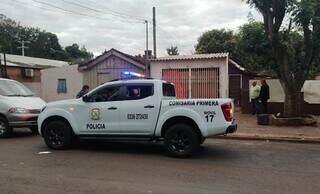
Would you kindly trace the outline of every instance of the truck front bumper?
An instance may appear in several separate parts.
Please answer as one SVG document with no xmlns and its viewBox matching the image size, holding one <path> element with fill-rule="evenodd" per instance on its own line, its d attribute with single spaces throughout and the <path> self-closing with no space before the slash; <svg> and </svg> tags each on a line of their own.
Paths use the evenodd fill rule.
<svg viewBox="0 0 320 194">
<path fill-rule="evenodd" d="M 233 120 L 231 125 L 227 128 L 226 133 L 226 134 L 233 133 L 237 131 L 237 125 L 235 120 Z"/>
</svg>

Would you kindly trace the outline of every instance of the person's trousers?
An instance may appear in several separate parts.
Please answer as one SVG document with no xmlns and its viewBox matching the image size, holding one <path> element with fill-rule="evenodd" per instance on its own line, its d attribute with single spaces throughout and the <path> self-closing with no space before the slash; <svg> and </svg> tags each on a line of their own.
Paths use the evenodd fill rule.
<svg viewBox="0 0 320 194">
<path fill-rule="evenodd" d="M 267 101 L 263 100 L 261 102 L 261 113 L 263 114 L 267 114 L 268 112 L 268 110 L 267 103 L 268 105 Z"/>
<path fill-rule="evenodd" d="M 260 107 L 258 99 L 251 99 L 252 110 L 252 114 L 259 114 L 260 112 Z"/>
</svg>

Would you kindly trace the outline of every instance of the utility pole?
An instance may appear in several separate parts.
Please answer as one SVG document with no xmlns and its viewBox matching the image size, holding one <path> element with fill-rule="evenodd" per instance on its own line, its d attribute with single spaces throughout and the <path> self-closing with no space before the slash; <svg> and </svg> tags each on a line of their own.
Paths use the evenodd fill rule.
<svg viewBox="0 0 320 194">
<path fill-rule="evenodd" d="M 154 58 L 157 58 L 156 42 L 156 9 L 157 8 L 153 7 L 153 48 L 154 46 L 153 50 L 154 54 Z"/>
<path fill-rule="evenodd" d="M 19 48 L 22 50 L 22 56 L 25 56 L 25 49 L 28 49 L 30 47 L 25 46 L 25 43 L 30 43 L 30 41 L 23 41 L 25 40 L 20 41 L 21 43 L 21 47 L 16 47 Z"/>
<path fill-rule="evenodd" d="M 149 59 L 149 55 L 148 40 L 148 22 L 149 21 L 145 20 L 146 26 L 146 49 L 145 56 L 146 54 L 146 59 Z"/>
<path fill-rule="evenodd" d="M 3 72 L 2 76 L 5 78 L 8 78 L 7 73 L 7 67 L 6 58 L 6 54 L 4 50 L 3 52 L 4 64 L 4 68 L 2 74 Z"/>
<path fill-rule="evenodd" d="M 3 70 L 1 62 L 1 52 L 0 54 L 0 77 L 3 77 Z"/>
</svg>

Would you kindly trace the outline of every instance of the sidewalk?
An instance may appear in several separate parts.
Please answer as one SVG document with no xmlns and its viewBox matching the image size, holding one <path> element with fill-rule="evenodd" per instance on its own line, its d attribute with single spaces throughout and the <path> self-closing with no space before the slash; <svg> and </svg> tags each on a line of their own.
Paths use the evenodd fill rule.
<svg viewBox="0 0 320 194">
<path fill-rule="evenodd" d="M 318 117 L 318 126 L 285 127 L 273 126 L 267 126 L 257 125 L 257 117 L 249 114 L 241 114 L 239 111 L 234 114 L 238 124 L 238 130 L 233 134 L 229 134 L 225 136 L 219 136 L 218 138 L 236 139 L 251 140 L 259 140 L 282 141 L 286 141 L 308 143 L 320 143 L 320 117 Z"/>
</svg>

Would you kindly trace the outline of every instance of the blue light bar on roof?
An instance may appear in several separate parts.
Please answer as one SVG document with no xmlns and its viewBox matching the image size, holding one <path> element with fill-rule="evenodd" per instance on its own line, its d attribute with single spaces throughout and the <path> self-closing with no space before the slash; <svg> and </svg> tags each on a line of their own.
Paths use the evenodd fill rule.
<svg viewBox="0 0 320 194">
<path fill-rule="evenodd" d="M 139 73 L 127 71 L 125 71 L 121 73 L 127 77 L 145 77 L 145 75 Z"/>
</svg>

